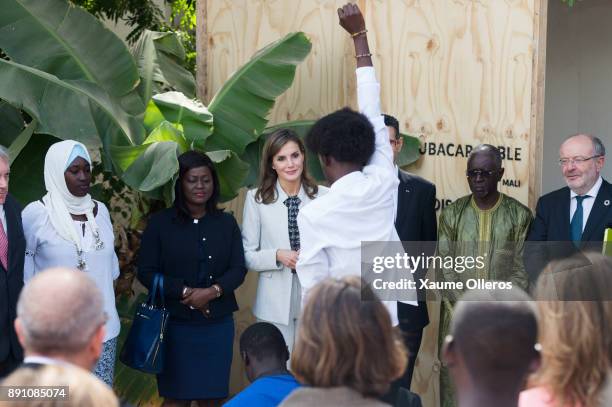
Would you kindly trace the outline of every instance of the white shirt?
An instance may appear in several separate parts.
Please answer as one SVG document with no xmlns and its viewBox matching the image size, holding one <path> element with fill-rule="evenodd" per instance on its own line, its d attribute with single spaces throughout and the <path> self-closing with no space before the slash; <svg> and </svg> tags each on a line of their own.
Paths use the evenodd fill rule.
<svg viewBox="0 0 612 407">
<path fill-rule="evenodd" d="M 76 366 L 68 362 L 61 360 L 39 355 L 34 355 L 32 356 L 25 356 L 23 363 L 27 363 L 43 365 L 53 365 L 72 366 Z"/>
<path fill-rule="evenodd" d="M 301 249 L 296 269 L 303 289 L 303 300 L 316 284 L 328 277 L 336 278 L 351 275 L 361 276 L 361 241 L 400 241 L 394 223 L 399 180 L 395 171 L 392 151 L 380 107 L 380 87 L 376 79 L 374 67 L 357 68 L 357 81 L 358 99 L 360 111 L 371 121 L 375 131 L 375 151 L 369 162 L 362 170 L 350 173 L 342 177 L 332 184 L 327 194 L 313 201 L 298 213 L 298 226 L 300 231 Z M 397 301 L 385 301 L 394 326 L 397 322 Z M 409 302 L 416 306 L 417 302 Z"/>
<path fill-rule="evenodd" d="M 586 227 L 587 221 L 596 199 L 598 193 L 603 181 L 602 177 L 600 176 L 594 186 L 585 194 L 590 196 L 582 201 L 583 215 L 583 220 L 582 231 Z M 570 203 L 570 223 L 572 219 L 577 208 L 577 200 L 574 198 L 579 195 L 571 190 L 570 194 L 571 198 Z"/>
<path fill-rule="evenodd" d="M 6 235 L 7 232 L 7 229 L 5 212 L 3 206 L 4 205 L 0 205 L 0 219 L 2 222 L 2 226 Z"/>
<path fill-rule="evenodd" d="M 114 250 L 114 236 L 110 216 L 108 210 L 104 204 L 97 202 L 98 208 L 96 219 L 99 229 L 100 237 L 105 247 L 101 250 L 95 250 L 95 240 L 89 227 L 85 226 L 85 235 L 83 235 L 82 222 L 74 221 L 74 226 L 78 231 L 78 235 L 82 238 L 83 258 L 87 266 L 84 272 L 93 279 L 103 296 L 104 304 L 104 310 L 108 316 L 104 341 L 115 338 L 120 332 L 120 323 L 115 304 L 115 296 L 113 282 L 119 275 L 119 268 L 118 259 Z M 52 267 L 63 267 L 76 268 L 78 259 L 75 245 L 59 236 L 51 222 L 46 207 L 39 201 L 35 201 L 26 206 L 22 213 L 23 228 L 26 241 L 26 252 L 24 268 L 24 284 L 37 273 Z"/>
</svg>

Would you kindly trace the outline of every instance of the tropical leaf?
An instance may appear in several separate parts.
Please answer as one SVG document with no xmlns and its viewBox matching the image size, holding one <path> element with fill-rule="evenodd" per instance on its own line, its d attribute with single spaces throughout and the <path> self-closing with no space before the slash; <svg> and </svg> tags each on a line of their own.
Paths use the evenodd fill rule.
<svg viewBox="0 0 612 407">
<path fill-rule="evenodd" d="M 151 192 L 161 187 L 173 179 L 174 175 L 178 172 L 178 163 L 179 145 L 173 141 L 150 143 L 146 148 L 133 162 L 125 171 L 122 178 L 126 184 L 142 192 Z"/>
<path fill-rule="evenodd" d="M 153 95 L 171 90 L 177 90 L 191 98 L 195 98 L 196 88 L 195 77 L 183 66 L 185 59 L 185 51 L 177 35 L 171 32 L 158 32 L 146 30 L 132 51 L 137 63 L 141 77 L 140 90 L 143 100 L 149 101 Z"/>
<path fill-rule="evenodd" d="M 19 109 L 17 109 L 4 100 L 0 100 L 0 145 L 9 146 L 22 131 L 24 126 L 24 120 Z"/>
<path fill-rule="evenodd" d="M 17 137 L 10 145 L 8 151 L 11 165 L 14 162 L 28 143 L 37 127 L 38 124 L 35 118 Z"/>
<path fill-rule="evenodd" d="M 97 19 L 81 8 L 75 6 L 64 0 L 1 0 L 0 27 L 0 47 L 13 61 L 54 75 L 61 80 L 85 80 L 96 84 L 112 97 L 123 101 L 123 106 L 132 114 L 136 115 L 144 111 L 145 106 L 136 93 L 139 77 L 137 67 L 126 45 Z"/>
<path fill-rule="evenodd" d="M 144 133 L 144 129 L 138 119 L 129 115 L 110 99 L 106 92 L 93 83 L 82 81 L 63 81 L 55 76 L 27 66 L 0 59 L 0 98 L 7 101 L 15 107 L 25 111 L 39 122 L 38 132 L 52 135 L 62 139 L 74 139 L 82 142 L 89 147 L 96 148 L 102 143 L 108 153 L 110 145 L 124 146 L 141 144 Z"/>
<path fill-rule="evenodd" d="M 212 137 L 208 139 L 205 147 L 208 151 L 228 149 L 242 155 L 247 145 L 251 143 L 257 139 L 268 123 L 267 117 L 274 105 L 275 99 L 289 88 L 293 81 L 297 65 L 304 60 L 310 51 L 311 43 L 303 32 L 292 33 L 262 49 L 228 79 L 213 98 L 208 107 L 214 118 L 214 129 Z"/>
<path fill-rule="evenodd" d="M 420 156 L 420 140 L 416 137 L 400 133 L 403 138 L 403 147 L 400 153 L 397 158 L 397 165 L 402 168 L 410 165 L 418 160 Z"/>
<path fill-rule="evenodd" d="M 147 114 L 145 114 L 145 121 L 149 126 L 154 125 L 159 125 L 147 115 L 154 114 L 157 119 L 161 118 L 181 127 L 186 140 L 192 148 L 203 150 L 207 138 L 211 135 L 213 127 L 213 116 L 209 111 L 202 103 L 195 99 L 190 99 L 180 92 L 173 91 L 153 96 L 152 103 L 160 112 L 162 117 L 158 117 L 158 113 L 151 106 L 147 110 Z"/>
<path fill-rule="evenodd" d="M 223 202 L 233 199 L 238 193 L 239 189 L 243 186 L 249 169 L 249 165 L 240 159 L 235 152 L 228 150 L 219 150 L 206 153 L 215 164 L 215 168 L 219 179 L 220 187 L 220 200 Z"/>
<path fill-rule="evenodd" d="M 44 185 L 44 158 L 49 147 L 60 140 L 52 136 L 44 134 L 33 134 L 29 141 L 11 165 L 11 176 L 9 189 L 12 195 L 24 206 L 29 203 L 39 199 L 44 195 L 46 191 Z"/>
</svg>

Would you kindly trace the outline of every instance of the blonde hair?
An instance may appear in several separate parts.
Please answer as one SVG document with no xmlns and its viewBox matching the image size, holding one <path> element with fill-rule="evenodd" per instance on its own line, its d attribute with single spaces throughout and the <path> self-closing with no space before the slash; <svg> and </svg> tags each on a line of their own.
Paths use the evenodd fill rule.
<svg viewBox="0 0 612 407">
<path fill-rule="evenodd" d="M 377 397 L 383 395 L 388 389 L 391 382 L 402 375 L 406 367 L 407 354 L 397 332 L 392 326 L 388 312 L 379 300 L 366 300 L 374 296 L 359 277 L 350 276 L 338 280 L 334 279 L 325 280 L 313 289 L 305 306 L 297 339 L 291 362 L 292 371 L 299 381 L 314 387 L 335 387 L 344 386 L 352 388 L 367 397 Z"/>
<path fill-rule="evenodd" d="M 587 253 L 549 264 L 538 281 L 536 291 L 539 313 L 539 331 L 542 361 L 541 367 L 531 378 L 532 384 L 546 387 L 554 397 L 557 406 L 575 405 L 590 406 L 597 405 L 606 381 L 607 374 L 612 366 L 612 300 L 612 259 L 596 253 Z"/>
<path fill-rule="evenodd" d="M 68 386 L 68 399 L 58 398 L 46 400 L 35 400 L 0 401 L 0 406 L 13 407 L 108 407 L 120 406 L 118 399 L 110 388 L 91 373 L 76 366 L 64 365 L 49 365 L 38 367 L 23 367 L 18 369 L 3 381 L 1 385 L 14 387 L 21 386 Z"/>
</svg>

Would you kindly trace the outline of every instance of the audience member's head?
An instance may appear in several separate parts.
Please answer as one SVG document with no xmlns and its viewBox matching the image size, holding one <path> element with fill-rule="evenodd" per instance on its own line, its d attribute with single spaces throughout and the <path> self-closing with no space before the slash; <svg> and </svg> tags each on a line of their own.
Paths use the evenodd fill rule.
<svg viewBox="0 0 612 407">
<path fill-rule="evenodd" d="M 542 361 L 540 369 L 534 374 L 531 381 L 532 385 L 544 387 L 554 396 L 558 405 L 569 406 L 596 406 L 612 365 L 612 259 L 597 253 L 587 253 L 550 263 L 541 274 L 536 287 L 536 296 L 539 312 L 539 341 L 542 347 Z"/>
<path fill-rule="evenodd" d="M 27 356 L 44 356 L 66 361 L 87 369 L 92 369 L 101 354 L 106 316 L 103 309 L 103 298 L 93 280 L 84 273 L 75 270 L 58 268 L 48 270 L 34 276 L 22 290 L 17 305 L 17 316 L 15 327 L 17 334 Z"/>
<path fill-rule="evenodd" d="M 67 386 L 66 398 L 59 398 L 60 392 L 55 399 L 46 401 L 37 399 L 17 401 L 0 401 L 0 406 L 13 407 L 54 407 L 58 406 L 75 407 L 108 407 L 119 406 L 119 401 L 111 389 L 91 373 L 76 366 L 64 365 L 46 365 L 37 368 L 23 367 L 16 370 L 2 382 L 2 386 L 21 387 L 30 387 L 51 386 L 56 389 L 62 386 Z"/>
<path fill-rule="evenodd" d="M 252 382 L 262 375 L 274 372 L 286 372 L 286 365 L 289 358 L 289 351 L 281 332 L 277 327 L 270 323 L 262 322 L 258 322 L 248 327 L 242 334 L 240 338 L 240 352 L 245 365 L 247 377 Z"/>
<path fill-rule="evenodd" d="M 372 125 L 366 116 L 348 108 L 344 108 L 319 119 L 310 130 L 306 138 L 306 145 L 311 151 L 319 156 L 322 169 L 328 181 L 332 183 L 345 174 L 356 170 L 360 170 L 367 164 L 375 149 L 375 134 Z"/>
<path fill-rule="evenodd" d="M 338 279 L 328 279 L 315 286 L 310 293 L 304 309 L 297 340 L 292 356 L 291 363 L 292 372 L 301 383 L 316 387 L 349 387 L 367 397 L 379 397 L 387 391 L 391 382 L 402 374 L 406 366 L 407 358 L 406 351 L 391 324 L 391 320 L 387 310 L 380 301 L 362 300 L 362 290 L 365 298 L 372 298 L 372 294 L 359 277 L 351 276 Z"/>
<path fill-rule="evenodd" d="M 464 401 L 477 399 L 498 402 L 502 405 L 516 405 L 527 376 L 537 367 L 539 356 L 536 349 L 537 333 L 537 322 L 534 307 L 528 295 L 519 289 L 515 288 L 508 290 L 476 290 L 466 292 L 460 299 L 455 307 L 449 335 L 446 339 L 443 354 L 444 361 L 448 366 L 456 388 L 459 405 L 467 405 L 474 404 Z"/>
</svg>

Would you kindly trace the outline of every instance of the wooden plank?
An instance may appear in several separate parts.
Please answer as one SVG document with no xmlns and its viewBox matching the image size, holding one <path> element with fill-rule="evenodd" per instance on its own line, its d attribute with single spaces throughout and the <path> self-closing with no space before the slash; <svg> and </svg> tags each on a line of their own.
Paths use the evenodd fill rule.
<svg viewBox="0 0 612 407">
<path fill-rule="evenodd" d="M 207 101 L 210 99 L 207 91 L 207 79 L 208 67 L 207 63 L 208 59 L 207 53 L 208 49 L 207 12 L 207 1 L 200 1 L 196 3 L 196 67 L 197 95 L 200 100 Z"/>
<path fill-rule="evenodd" d="M 534 41 L 536 49 L 536 56 L 533 60 L 533 74 L 531 110 L 530 149 L 529 163 L 531 162 L 529 176 L 529 197 L 528 204 L 531 209 L 535 211 L 535 207 L 542 190 L 542 173 L 544 130 L 545 88 L 546 57 L 548 0 L 536 0 L 536 9 L 538 11 L 534 19 Z"/>
</svg>

